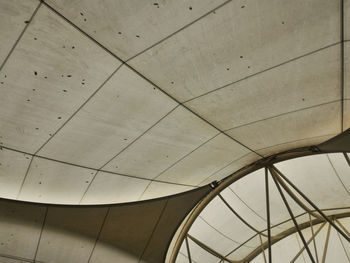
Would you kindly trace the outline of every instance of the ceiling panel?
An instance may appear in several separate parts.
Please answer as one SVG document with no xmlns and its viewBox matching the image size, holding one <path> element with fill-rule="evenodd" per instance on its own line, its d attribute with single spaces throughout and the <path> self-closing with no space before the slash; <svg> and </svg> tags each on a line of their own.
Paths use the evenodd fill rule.
<svg viewBox="0 0 350 263">
<path fill-rule="evenodd" d="M 344 103 L 344 130 L 349 129 L 350 127 L 350 98 L 349 100 L 345 100 Z"/>
<path fill-rule="evenodd" d="M 190 154 L 170 168 L 160 174 L 157 178 L 158 180 L 195 185 L 199 184 L 213 173 L 230 163 L 232 160 L 236 160 L 250 152 L 251 151 L 242 146 L 224 134 L 220 134 Z"/>
<path fill-rule="evenodd" d="M 257 75 L 191 101 L 184 104 L 222 130 L 226 130 L 282 114 L 309 107 L 341 99 L 340 68 L 340 45 L 336 45 L 286 64 L 263 73 Z"/>
<path fill-rule="evenodd" d="M 0 196 L 6 198 L 12 199 L 16 199 L 18 193 L 20 189 L 21 184 L 24 178 L 25 174 L 30 162 L 31 156 L 21 153 L 8 150 L 0 147 Z"/>
<path fill-rule="evenodd" d="M 45 208 L 40 206 L 29 204 L 19 204 L 15 205 L 11 202 L 0 200 L 0 254 L 9 255 L 22 258 L 33 259 L 34 257 L 38 242 L 45 213 Z"/>
<path fill-rule="evenodd" d="M 75 207 L 53 207 L 49 208 L 36 257 L 37 261 L 45 262 L 60 263 L 65 262 L 84 263 L 88 262 L 90 254 L 91 254 L 96 240 L 108 208 L 104 207 L 91 209 L 92 208 L 82 208 L 78 209 Z"/>
<path fill-rule="evenodd" d="M 167 183 L 152 181 L 148 186 L 142 195 L 140 199 L 141 200 L 153 199 L 154 198 L 165 196 L 176 194 L 194 189 L 195 187 L 190 186 L 173 184 Z"/>
<path fill-rule="evenodd" d="M 344 36 L 345 40 L 350 40 L 350 8 L 350 1 L 348 0 L 344 0 L 344 29 L 345 33 Z"/>
<path fill-rule="evenodd" d="M 343 119 L 344 130 L 349 129 L 350 127 L 350 55 L 350 42 L 346 42 L 344 45 L 344 100 L 345 98 L 344 105 L 344 121 Z M 345 1 L 347 3 L 348 13 L 347 19 L 350 21 L 350 1 L 349 0 Z M 350 26 L 347 26 L 349 34 L 349 41 L 350 39 Z"/>
<path fill-rule="evenodd" d="M 39 5 L 39 1 L 35 0 L 29 0 L 25 1 L 19 0 L 15 0 L 11 1 L 0 1 L 0 36 L 1 40 L 0 45 L 0 65 L 1 65 L 15 44 L 18 38 L 30 19 L 34 12 L 35 8 Z M 0 79 L 4 78 L 3 74 L 1 74 Z"/>
<path fill-rule="evenodd" d="M 299 244 L 297 234 L 292 234 L 278 242 L 273 245 L 271 249 L 272 249 L 272 258 L 273 262 L 278 262 L 282 259 L 286 261 L 284 262 L 291 262 L 295 255 L 301 250 L 300 243 Z M 301 263 L 305 263 L 303 260 L 303 256 L 301 255 L 300 254 L 299 262 Z M 310 247 L 311 249 L 311 244 Z"/>
<path fill-rule="evenodd" d="M 64 204 L 75 204 L 79 202 L 93 177 L 96 171 L 75 166 L 52 161 L 36 157 L 34 157 L 31 165 L 23 185 L 23 187 L 18 199 L 23 200 L 36 202 Z"/>
<path fill-rule="evenodd" d="M 29 262 L 27 260 L 13 259 L 14 258 L 0 256 L 1 263 L 25 263 Z"/>
<path fill-rule="evenodd" d="M 97 46 L 78 31 L 45 7 L 41 6 L 25 33 L 2 70 L 3 83 L 1 87 L 0 105 L 0 120 L 2 141 L 4 145 L 29 152 L 35 152 L 89 97 L 110 75 L 121 63 L 101 48 Z"/>
<path fill-rule="evenodd" d="M 126 204 L 101 205 L 97 206 L 75 206 L 44 204 L 36 204 L 12 200 L 0 199 L 0 263 L 2 257 L 22 260 L 30 263 L 37 262 L 45 263 L 54 262 L 99 262 L 161 262 L 165 257 L 168 246 L 176 229 L 186 216 L 200 200 L 210 192 L 210 187 L 206 186 L 187 193 L 144 202 L 134 202 Z"/>
<path fill-rule="evenodd" d="M 191 257 L 193 262 L 200 262 L 211 263 L 215 263 L 219 262 L 220 259 L 208 252 L 195 243 L 190 239 L 188 239 L 190 251 L 191 251 Z"/>
<path fill-rule="evenodd" d="M 264 169 L 260 169 L 240 179 L 234 183 L 230 186 L 231 188 L 239 198 L 257 214 L 262 218 L 266 219 L 266 204 L 265 173 Z M 269 186 L 270 206 L 271 224 L 275 225 L 285 220 L 290 219 L 290 217 L 281 197 L 270 175 L 269 176 Z M 298 205 L 287 196 L 286 196 L 290 206 L 294 213 L 297 214 L 304 212 Z"/>
<path fill-rule="evenodd" d="M 305 139 L 318 137 L 328 135 L 333 136 L 341 132 L 341 121 L 340 117 L 341 109 L 341 102 L 335 102 L 283 115 L 260 121 L 234 129 L 228 131 L 227 133 L 237 140 L 254 150 L 261 150 L 272 146 L 279 145 L 278 151 L 289 150 L 290 148 L 287 143 Z M 265 156 L 278 152 L 274 148 L 270 148 L 271 150 L 263 152 Z M 285 147 L 280 147 L 283 143 Z"/>
<path fill-rule="evenodd" d="M 350 38 L 349 41 L 344 43 L 344 99 L 350 99 Z M 350 4 L 349 5 L 350 7 Z"/>
<path fill-rule="evenodd" d="M 182 254 L 181 255 L 181 251 L 177 256 L 176 261 L 174 262 L 179 263 L 188 263 L 189 261 L 188 257 Z M 193 260 L 191 261 L 195 263 Z"/>
<path fill-rule="evenodd" d="M 255 161 L 259 160 L 261 157 L 254 153 L 249 153 L 238 159 L 234 160 L 226 166 L 216 171 L 207 178 L 204 180 L 199 184 L 197 185 L 204 185 L 212 182 L 216 180 L 220 180 L 232 174 L 243 167 L 252 163 Z"/>
<path fill-rule="evenodd" d="M 264 263 L 266 262 L 263 255 L 264 254 L 260 254 L 252 260 L 251 263 Z M 264 255 L 268 255 L 268 253 L 264 252 L 267 253 Z M 297 263 L 299 263 L 298 261 Z M 305 263 L 304 261 L 303 263 Z"/>
<path fill-rule="evenodd" d="M 261 246 L 261 242 L 259 237 L 258 236 L 254 236 L 254 237 L 245 243 L 245 246 L 242 246 L 232 251 L 228 257 L 229 258 L 235 260 L 239 260 L 243 258 L 254 250 L 256 247 Z M 262 237 L 263 242 L 267 239 L 264 237 Z"/>
<path fill-rule="evenodd" d="M 330 234 L 327 252 L 326 260 L 328 260 L 330 262 L 336 259 L 337 262 L 342 263 L 348 263 L 349 261 L 349 257 L 346 253 L 340 240 L 339 237 L 338 233 L 332 227 Z"/>
<path fill-rule="evenodd" d="M 329 161 L 326 154 L 322 154 L 320 155 L 315 155 L 297 158 L 282 162 L 276 164 L 276 167 L 289 179 L 311 200 L 322 209 L 338 207 L 345 207 L 349 205 L 350 201 L 350 193 L 348 193 L 337 176 L 334 169 Z"/>
<path fill-rule="evenodd" d="M 39 152 L 42 155 L 57 159 L 80 164 L 95 168 L 99 168 L 121 151 L 175 107 L 176 103 L 164 94 L 127 67 L 123 66 L 116 73 L 101 89 L 70 121 L 63 129 L 59 131 L 45 147 Z"/>
<path fill-rule="evenodd" d="M 349 257 L 350 259 L 350 242 L 347 242 L 343 236 L 339 235 L 340 238 L 346 252 L 346 253 Z M 349 217 L 347 218 L 339 219 L 340 223 L 347 229 L 349 229 L 350 227 L 350 219 Z"/>
<path fill-rule="evenodd" d="M 82 204 L 98 204 L 117 203 L 128 202 L 138 200 L 150 182 L 149 180 L 140 179 L 103 172 L 98 172 L 96 176 L 92 182 L 86 193 L 81 201 Z"/>
<path fill-rule="evenodd" d="M 335 153 L 333 154 L 328 154 L 328 157 L 331 162 L 331 163 L 333 166 L 335 171 L 349 193 L 350 193 L 350 164 L 348 164 L 343 154 L 341 153 Z"/>
<path fill-rule="evenodd" d="M 198 217 L 194 223 L 191 227 L 189 234 L 205 244 L 206 245 L 223 255 L 227 254 L 233 249 L 240 245 L 236 242 L 235 242 L 229 237 L 225 235 L 225 233 L 218 231 L 213 227 L 209 225 L 201 218 L 203 217 Z"/>
<path fill-rule="evenodd" d="M 99 42 L 120 57 L 125 60 L 151 46 L 186 25 L 192 22 L 221 4 L 225 0 L 190 0 L 185 2 L 173 0 L 169 1 L 143 1 L 133 0 L 129 1 L 117 0 L 118 1 L 110 0 L 80 0 L 76 1 L 64 0 L 46 0 L 50 5 Z"/>
<path fill-rule="evenodd" d="M 294 58 L 340 41 L 340 1 L 319 0 L 303 1 L 278 1 L 260 0 L 247 3 L 239 1 L 233 1 L 190 26 L 184 30 L 130 61 L 131 65 L 151 79 L 170 94 L 182 102 L 202 94 L 282 63 Z"/>
<path fill-rule="evenodd" d="M 92 263 L 108 263 L 112 262 L 135 263 L 139 261 L 156 223 L 167 200 L 160 200 L 155 202 L 138 205 L 139 209 L 131 209 L 127 206 L 122 206 L 111 209 L 104 225 L 98 242 L 95 248 L 90 261 Z"/>
<path fill-rule="evenodd" d="M 317 145 L 326 141 L 332 138 L 337 135 L 339 134 L 337 133 L 333 133 L 335 134 L 323 135 L 309 138 L 301 139 L 285 143 L 278 144 L 273 146 L 261 149 L 257 151 L 260 154 L 264 156 L 270 156 L 275 154 L 293 149 L 297 149 L 299 148 Z"/>
<path fill-rule="evenodd" d="M 154 178 L 161 172 L 172 164 L 204 143 L 220 132 L 184 108 L 180 106 L 173 111 L 134 143 L 120 154 L 104 167 L 104 170 L 112 171 L 118 173 L 148 178 Z"/>
<path fill-rule="evenodd" d="M 254 210 L 241 200 L 239 196 L 229 187 L 225 189 L 220 193 L 220 194 L 233 209 L 245 220 L 254 227 L 259 230 L 263 230 L 266 229 L 267 223 L 266 218 L 265 220 L 265 215 L 262 216 L 256 213 Z"/>
<path fill-rule="evenodd" d="M 205 208 L 201 213 L 200 216 L 213 227 L 218 231 L 222 233 L 232 240 L 233 240 L 237 247 L 256 233 L 246 225 L 231 211 L 229 209 L 219 197 L 215 197 Z M 192 233 L 190 229 L 190 234 Z"/>
</svg>

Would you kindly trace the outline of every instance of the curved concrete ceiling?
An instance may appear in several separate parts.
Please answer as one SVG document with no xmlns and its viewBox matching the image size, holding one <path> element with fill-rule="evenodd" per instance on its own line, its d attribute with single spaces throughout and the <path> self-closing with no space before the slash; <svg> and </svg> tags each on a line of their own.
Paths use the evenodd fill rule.
<svg viewBox="0 0 350 263">
<path fill-rule="evenodd" d="M 206 186 L 186 193 L 147 201 L 117 205 L 77 206 L 42 204 L 0 199 L 0 262 L 21 263 L 44 263 L 55 262 L 60 263 L 64 262 L 80 263 L 93 262 L 97 263 L 122 262 L 128 263 L 137 262 L 163 262 L 171 239 L 178 226 L 195 205 L 210 191 L 210 187 Z"/>
<path fill-rule="evenodd" d="M 350 47 L 348 21 L 349 3 L 323 0 L 313 1 L 190 1 L 186 3 L 175 1 L 106 1 L 84 0 L 11 1 L 1 0 L 0 7 L 1 66 L 0 71 L 0 142 L 2 147 L 0 173 L 0 197 L 37 202 L 75 204 L 98 204 L 128 202 L 159 197 L 189 190 L 223 178 L 251 162 L 278 152 L 294 148 L 318 144 L 340 133 L 350 126 L 350 118 L 348 54 Z"/>
<path fill-rule="evenodd" d="M 210 183 L 221 180 L 248 165 L 285 151 L 318 145 L 323 152 L 334 152 L 325 141 L 350 129 L 350 75 L 349 66 L 350 38 L 350 0 L 329 1 L 325 0 L 293 1 L 247 0 L 131 1 L 113 0 L 0 0 L 0 197 L 17 201 L 2 201 L 9 204 L 0 232 L 0 259 L 6 262 L 59 262 L 60 246 L 64 247 L 64 263 L 77 257 L 82 262 L 93 262 L 85 256 L 91 252 L 91 244 L 103 219 L 85 206 L 69 207 L 97 217 L 92 228 L 86 219 L 87 228 L 75 231 L 76 222 L 65 221 L 63 212 L 48 218 L 57 221 L 58 228 L 49 229 L 48 239 L 40 226 L 53 204 L 95 205 L 101 211 L 116 204 L 163 197 L 170 200 L 170 195 L 196 189 L 208 189 Z M 115 243 L 104 247 L 103 253 L 126 258 L 132 262 L 141 262 L 139 238 L 134 239 L 130 245 L 136 254 L 130 257 L 129 251 L 115 249 Z M 21 200 L 42 204 L 32 206 L 43 208 L 36 214 L 35 209 L 25 210 L 23 217 L 31 214 L 31 218 L 23 220 L 11 216 L 17 205 L 22 206 Z M 347 195 L 325 199 L 332 207 L 347 200 Z M 11 229 L 20 231 L 21 226 L 25 229 L 23 238 L 13 239 Z M 160 258 L 152 258 L 155 252 L 150 250 L 145 262 L 159 262 Z M 213 260 L 210 255 L 202 256 L 198 249 L 199 263 Z M 148 235 L 154 224 L 149 229 L 137 220 L 141 232 Z M 6 249 L 28 253 L 25 257 L 20 255 L 13 257 Z M 199 202 L 199 198 L 187 203 L 187 212 Z M 85 251 L 72 255 L 70 249 L 79 247 Z M 128 240 L 118 241 L 117 247 L 129 246 Z M 44 237 L 45 247 L 41 251 L 37 241 Z M 100 256 L 95 262 L 111 261 L 109 257 Z M 135 203 L 145 210 L 142 214 L 152 216 L 147 207 Z M 175 229 L 185 214 L 177 221 L 171 223 L 171 230 Z M 177 260 L 188 260 L 183 249 Z M 286 218 L 284 213 L 278 215 L 279 222 Z M 113 220 L 112 227 L 124 226 Z M 37 239 L 30 243 L 34 229 Z M 131 220 L 134 216 L 125 215 L 125 221 Z M 226 243 L 220 245 L 218 249 L 226 249 Z M 162 260 L 166 248 L 161 248 Z M 255 189 L 241 187 L 248 192 Z M 75 239 L 77 231 L 82 238 Z M 327 158 L 332 159 L 335 155 L 329 154 Z M 250 232 L 243 232 L 239 239 Z"/>
</svg>

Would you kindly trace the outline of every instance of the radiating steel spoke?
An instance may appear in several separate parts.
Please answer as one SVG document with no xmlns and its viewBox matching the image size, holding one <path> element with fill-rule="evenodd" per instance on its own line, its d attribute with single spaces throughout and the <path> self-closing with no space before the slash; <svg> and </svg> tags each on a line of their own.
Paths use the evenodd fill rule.
<svg viewBox="0 0 350 263">
<path fill-rule="evenodd" d="M 192 262 L 190 251 L 188 240 L 188 238 L 186 235 L 185 240 L 187 250 L 187 254 L 189 262 L 189 263 L 193 263 Z"/>
<path fill-rule="evenodd" d="M 270 168 L 270 171 L 278 181 L 279 183 L 283 188 L 296 203 L 308 213 L 316 218 L 321 219 L 322 219 L 322 217 L 314 212 L 305 205 L 292 191 L 279 176 L 276 172 L 276 171 Z"/>
<path fill-rule="evenodd" d="M 290 207 L 287 200 L 286 199 L 280 186 L 278 183 L 278 182 L 274 175 L 272 173 L 272 177 L 281 196 L 284 203 L 297 230 L 300 237 L 307 252 L 312 262 L 315 263 L 315 261 L 310 250 L 300 229 L 298 224 Z"/>
<path fill-rule="evenodd" d="M 321 231 L 324 226 L 325 226 L 326 222 L 322 224 L 315 233 L 312 233 L 312 237 L 307 241 L 307 245 L 309 245 L 313 240 L 315 243 L 315 238 L 320 231 Z M 296 255 L 291 261 L 291 263 L 294 263 L 303 252 L 305 249 L 305 247 L 303 247 Z"/>
<path fill-rule="evenodd" d="M 345 254 L 347 258 L 349 263 L 350 263 L 350 258 L 347 251 L 345 247 L 342 239 L 338 232 L 337 231 L 337 235 L 340 242 L 343 248 Z"/>
<path fill-rule="evenodd" d="M 239 261 L 237 261 L 231 260 L 213 249 L 208 246 L 200 241 L 189 234 L 187 234 L 187 237 L 191 239 L 194 242 L 200 247 L 209 253 L 218 258 L 224 261 L 226 261 L 232 263 L 239 263 Z"/>
<path fill-rule="evenodd" d="M 261 235 L 259 235 L 261 245 L 262 255 L 263 253 L 264 262 L 267 263 L 265 252 L 265 249 L 264 249 Z"/>
<path fill-rule="evenodd" d="M 271 245 L 272 247 L 271 240 L 271 232 L 270 215 L 270 211 L 269 192 L 269 187 L 268 174 L 268 170 L 266 166 L 265 169 L 265 184 L 266 198 L 266 202 L 267 220 L 268 240 L 268 249 L 269 255 L 268 253 L 269 263 L 272 263 L 272 251 Z"/>
<path fill-rule="evenodd" d="M 271 241 L 273 246 L 274 243 L 275 244 L 288 236 L 297 232 L 297 228 L 294 226 L 274 236 Z M 243 259 L 242 258 L 242 262 L 249 262 L 255 258 L 255 257 L 261 253 L 261 246 L 256 246 L 258 247 L 251 252 Z M 337 218 L 337 219 L 350 217 L 350 212 L 346 212 L 344 213 L 332 215 L 332 218 Z M 300 230 L 310 228 L 311 223 L 307 221 L 298 225 Z M 325 219 L 319 220 L 321 219 L 313 219 L 312 221 L 312 225 L 314 226 L 325 223 Z M 263 247 L 266 251 L 268 248 L 268 243 L 266 240 L 263 244 Z M 257 234 L 253 236 L 257 238 Z M 290 221 L 288 220 L 289 221 L 284 221 L 286 222 Z"/>
<path fill-rule="evenodd" d="M 338 220 L 336 218 L 335 221 L 343 230 L 346 234 L 350 236 L 350 234 L 348 230 L 342 225 L 344 224 L 340 224 L 342 223 Z"/>
<path fill-rule="evenodd" d="M 350 236 L 346 234 L 331 220 L 309 199 L 306 195 L 302 192 L 285 176 L 274 166 L 272 166 L 271 169 L 275 170 L 278 174 L 280 176 L 300 195 L 322 216 L 322 218 L 325 220 L 333 227 L 349 242 L 350 242 Z"/>
<path fill-rule="evenodd" d="M 241 221 L 255 232 L 264 236 L 266 236 L 265 234 L 261 233 L 262 232 L 258 230 L 251 225 L 240 216 L 228 203 L 222 196 L 221 194 L 218 194 L 219 197 L 229 209 L 235 216 L 241 220 Z"/>
<path fill-rule="evenodd" d="M 319 263 L 318 254 L 316 244 L 316 239 L 313 239 L 313 242 L 315 253 L 317 263 Z M 313 224 L 311 219 L 311 215 L 309 213 L 309 220 L 311 228 L 312 233 L 313 237 L 315 235 L 314 232 Z"/>
<path fill-rule="evenodd" d="M 327 234 L 325 242 L 324 250 L 323 252 L 322 263 L 325 263 L 325 261 L 327 253 L 328 246 L 330 234 L 331 229 L 331 225 L 329 224 L 327 232 Z"/>
</svg>

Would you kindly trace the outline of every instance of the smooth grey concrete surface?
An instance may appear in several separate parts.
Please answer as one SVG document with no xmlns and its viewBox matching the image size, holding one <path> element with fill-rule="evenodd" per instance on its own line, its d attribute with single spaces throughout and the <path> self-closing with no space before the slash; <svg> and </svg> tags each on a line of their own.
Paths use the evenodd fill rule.
<svg viewBox="0 0 350 263">
<path fill-rule="evenodd" d="M 160 199 L 137 203 L 132 203 L 121 205 L 82 206 L 70 206 L 28 203 L 19 201 L 0 200 L 0 262 L 9 262 L 13 261 L 54 263 L 73 262 L 162 262 L 174 232 L 186 216 L 193 208 L 210 190 L 209 185 L 189 192 Z"/>
<path fill-rule="evenodd" d="M 348 43 L 340 44 L 342 39 L 348 40 L 348 0 L 344 2 L 344 20 L 341 16 L 341 4 L 337 1 L 310 1 L 306 2 L 272 1 L 255 2 L 215 1 L 168 2 L 104 1 L 69 1 L 61 0 L 17 2 L 3 0 L 1 34 L 3 34 L 0 76 L 0 144 L 6 149 L 0 176 L 6 190 L 0 193 L 2 197 L 50 203 L 98 204 L 133 201 L 158 197 L 183 191 L 221 179 L 259 158 L 294 148 L 319 144 L 349 127 Z M 28 153 L 31 161 L 10 157 Z M 92 170 L 90 175 L 82 176 L 86 170 Z M 39 169 L 34 166 L 39 159 L 41 161 Z M 46 184 L 39 185 L 40 179 Z"/>
<path fill-rule="evenodd" d="M 181 1 L 63 0 L 0 0 L 0 197 L 50 204 L 73 204 L 82 206 L 78 213 L 73 207 L 62 210 L 57 207 L 47 210 L 45 205 L 0 202 L 0 261 L 13 263 L 26 262 L 111 262 L 112 257 L 124 262 L 161 262 L 157 249 L 165 253 L 165 243 L 159 236 L 166 235 L 169 242 L 180 218 L 176 213 L 163 222 L 158 215 L 174 204 L 166 199 L 154 201 L 155 206 L 140 205 L 140 211 L 131 213 L 126 206 L 118 212 L 104 206 L 96 213 L 84 206 L 90 204 L 110 204 L 152 199 L 191 190 L 224 178 L 243 167 L 270 155 L 297 148 L 317 145 L 339 134 L 350 127 L 350 73 L 349 69 L 350 27 L 350 0 L 337 1 L 317 0 L 302 1 L 254 0 L 250 1 L 200 0 Z M 237 220 L 213 209 L 206 219 L 213 223 L 219 216 L 222 224 L 208 234 L 201 231 L 207 224 L 203 219 L 195 232 L 224 254 L 235 246 L 235 230 L 241 243 L 250 233 L 243 228 L 231 229 L 222 244 L 217 230 L 223 231 L 234 222 L 238 226 Z M 248 209 L 237 196 L 231 196 L 230 202 L 260 228 L 264 221 L 252 211 L 263 216 L 265 212 L 252 193 L 261 177 L 242 185 L 238 191 L 254 210 Z M 322 178 L 330 184 L 341 181 L 344 185 L 331 188 L 337 195 L 327 198 L 323 205 L 334 206 L 348 201 L 349 182 L 346 178 L 347 165 L 334 154 L 327 157 L 339 179 L 329 181 L 324 173 Z M 199 262 L 217 262 L 217 259 L 190 241 Z M 231 257 L 238 259 L 260 244 L 257 237 Z M 172 210 L 189 209 L 199 200 L 194 198 L 175 205 Z M 275 224 L 287 216 L 275 202 L 273 206 Z M 160 239 L 144 246 L 151 234 Z M 188 258 L 183 246 L 180 262 Z M 280 227 L 284 230 L 292 225 L 290 221 Z M 321 202 L 320 196 L 311 191 L 314 198 Z M 278 198 L 275 190 L 271 196 L 276 202 Z M 324 185 L 316 185 L 320 190 L 325 191 Z M 328 165 L 323 172 L 332 172 Z M 308 181 L 303 187 L 313 187 Z M 296 248 L 296 239 L 290 243 Z"/>
</svg>

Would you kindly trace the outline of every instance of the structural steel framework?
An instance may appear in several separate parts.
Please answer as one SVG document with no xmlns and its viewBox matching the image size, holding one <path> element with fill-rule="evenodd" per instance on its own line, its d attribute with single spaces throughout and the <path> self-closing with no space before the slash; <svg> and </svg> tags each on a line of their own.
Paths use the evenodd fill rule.
<svg viewBox="0 0 350 263">
<path fill-rule="evenodd" d="M 300 151 L 288 152 L 254 164 L 239 171 L 217 184 L 213 185 L 214 190 L 195 210 L 188 219 L 180 234 L 174 247 L 170 262 L 175 262 L 181 244 L 184 239 L 188 261 L 190 263 L 195 262 L 191 256 L 191 250 L 189 244 L 189 239 L 201 248 L 218 259 L 220 263 L 228 262 L 233 263 L 245 263 L 250 262 L 261 253 L 265 263 L 272 263 L 272 258 L 273 250 L 272 246 L 278 242 L 291 235 L 297 233 L 303 245 L 290 262 L 294 263 L 305 250 L 311 262 L 316 263 L 325 263 L 327 256 L 327 251 L 329 243 L 330 232 L 332 228 L 347 241 L 350 242 L 350 233 L 338 219 L 350 217 L 350 212 L 345 212 L 327 215 L 325 213 L 333 209 L 321 209 L 284 174 L 273 164 L 281 161 L 300 156 L 304 156 L 316 153 L 314 149 L 305 149 Z M 213 248 L 188 233 L 191 226 L 204 208 L 214 197 L 218 197 L 233 214 L 246 226 L 255 232 L 256 234 L 226 255 L 220 253 Z M 221 191 L 241 178 L 248 175 L 252 172 L 262 168 L 265 170 L 266 217 L 267 221 L 266 229 L 260 231 L 250 224 L 247 219 L 242 217 L 225 199 L 222 195 Z M 273 181 L 288 212 L 290 219 L 273 226 L 271 225 L 269 179 Z M 229 256 L 258 235 L 261 244 L 240 260 L 231 260 Z M 324 227 L 327 227 L 327 233 L 324 242 L 324 247 L 322 255 L 318 253 L 315 239 Z M 288 221 L 292 221 L 294 226 L 275 235 L 272 235 L 272 229 Z M 304 213 L 297 215 L 293 212 L 289 202 L 287 196 L 303 209 Z M 307 240 L 301 231 L 310 227 L 312 235 Z M 308 222 L 298 223 L 297 218 L 306 215 L 310 216 Z M 342 153 L 348 165 L 350 166 L 350 161 L 346 151 Z M 346 251 L 342 240 L 341 240 L 344 251 Z M 263 242 L 263 238 L 268 239 Z M 349 261 L 350 263 L 349 255 L 347 255 Z M 350 207 L 345 207 L 344 210 Z"/>
</svg>

